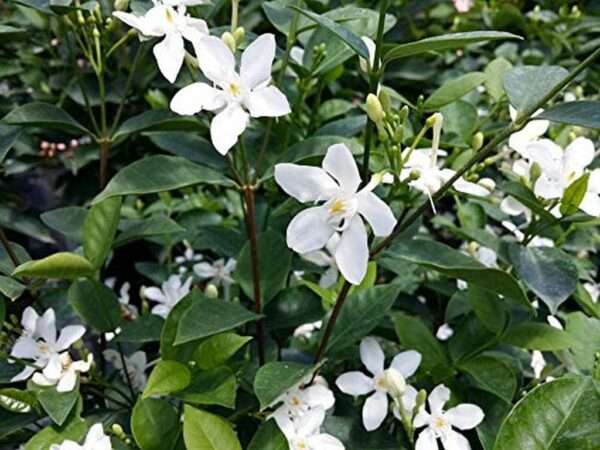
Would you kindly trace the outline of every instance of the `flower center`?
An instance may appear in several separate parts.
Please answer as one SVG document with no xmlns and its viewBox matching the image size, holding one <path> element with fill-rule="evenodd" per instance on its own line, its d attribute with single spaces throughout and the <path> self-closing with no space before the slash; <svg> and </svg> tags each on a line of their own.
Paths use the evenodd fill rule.
<svg viewBox="0 0 600 450">
<path fill-rule="evenodd" d="M 228 87 L 230 93 L 235 97 L 239 96 L 241 93 L 241 89 L 238 83 L 230 83 Z"/>
<path fill-rule="evenodd" d="M 46 354 L 50 353 L 50 347 L 47 343 L 43 342 L 39 342 L 41 343 L 38 343 L 38 348 L 41 354 Z"/>
<path fill-rule="evenodd" d="M 432 421 L 432 427 L 437 434 L 441 434 L 445 432 L 448 427 L 448 422 L 445 417 L 440 415 L 441 416 L 435 416 Z"/>
<path fill-rule="evenodd" d="M 389 386 L 385 372 L 376 377 L 375 380 L 375 385 L 378 390 L 385 391 L 387 392 L 389 390 Z"/>
<path fill-rule="evenodd" d="M 346 211 L 346 206 L 343 200 L 339 199 L 336 199 L 331 205 L 329 210 L 330 214 L 335 215 L 340 215 L 345 213 Z"/>
<path fill-rule="evenodd" d="M 171 24 L 174 22 L 174 18 L 170 10 L 170 9 L 167 8 L 165 11 L 165 13 L 166 19 L 169 24 Z"/>
<path fill-rule="evenodd" d="M 294 407 L 299 407 L 302 403 L 298 396 L 295 395 L 291 397 L 290 401 L 290 405 Z"/>
<path fill-rule="evenodd" d="M 307 443 L 305 439 L 299 439 L 294 442 L 294 449 L 297 450 L 308 450 L 309 448 Z"/>
</svg>

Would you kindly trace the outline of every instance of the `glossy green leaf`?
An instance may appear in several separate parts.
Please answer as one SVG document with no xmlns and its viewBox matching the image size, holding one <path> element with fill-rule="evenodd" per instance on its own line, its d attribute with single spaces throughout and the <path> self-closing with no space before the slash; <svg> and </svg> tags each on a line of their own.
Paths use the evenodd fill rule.
<svg viewBox="0 0 600 450">
<path fill-rule="evenodd" d="M 4 160 L 15 143 L 18 139 L 21 133 L 21 129 L 18 127 L 13 127 L 2 125 L 0 125 L 0 164 L 4 163 Z"/>
<path fill-rule="evenodd" d="M 511 104 L 520 112 L 532 107 L 536 104 L 556 86 L 568 75 L 568 71 L 562 67 L 556 66 L 518 66 L 507 72 L 504 78 L 504 86 Z"/>
<path fill-rule="evenodd" d="M 125 137 L 133 133 L 144 131 L 174 131 L 178 130 L 183 131 L 200 131 L 202 127 L 197 119 L 192 117 L 180 116 L 168 110 L 149 110 L 124 121 L 116 131 L 112 139 L 116 140 Z"/>
<path fill-rule="evenodd" d="M 188 368 L 179 362 L 166 360 L 161 360 L 154 368 L 150 375 L 142 396 L 144 399 L 154 395 L 163 395 L 183 390 L 190 384 L 191 378 L 191 374 Z"/>
<path fill-rule="evenodd" d="M 588 189 L 588 185 L 590 174 L 586 173 L 571 183 L 564 192 L 560 205 L 560 212 L 562 216 L 568 216 L 576 213 Z"/>
<path fill-rule="evenodd" d="M 0 225 L 7 229 L 23 234 L 44 243 L 55 244 L 55 240 L 51 235 L 46 227 L 36 218 L 20 211 L 16 209 L 12 209 L 5 205 L 0 204 Z"/>
<path fill-rule="evenodd" d="M 35 407 L 36 401 L 36 397 L 32 392 L 11 388 L 0 389 L 0 406 L 6 410 L 14 413 L 23 414 L 31 412 L 32 408 Z"/>
<path fill-rule="evenodd" d="M 83 241 L 83 227 L 87 213 L 85 208 L 72 206 L 54 209 L 41 214 L 40 218 L 45 225 L 61 233 L 74 242 L 79 243 Z"/>
<path fill-rule="evenodd" d="M 260 403 L 261 409 L 268 408 L 289 390 L 309 380 L 316 369 L 315 366 L 296 363 L 294 362 L 271 362 L 260 367 L 256 374 L 254 381 L 254 391 Z"/>
<path fill-rule="evenodd" d="M 95 280 L 87 279 L 74 282 L 69 289 L 68 294 L 68 300 L 70 304 L 82 321 L 98 331 L 107 332 L 115 330 L 119 325 L 121 321 L 121 309 L 117 298 L 114 292 L 103 284 Z"/>
<path fill-rule="evenodd" d="M 459 368 L 463 372 L 468 374 L 475 382 L 478 387 L 494 394 L 506 401 L 511 404 L 517 388 L 517 382 L 516 375 L 510 366 L 500 358 L 495 357 L 487 354 L 483 354 L 461 363 Z"/>
<path fill-rule="evenodd" d="M 288 442 L 284 434 L 280 430 L 274 420 L 268 420 L 260 426 L 251 441 L 247 449 L 248 450 L 289 450 Z"/>
<path fill-rule="evenodd" d="M 526 322 L 510 328 L 506 331 L 502 339 L 506 343 L 519 347 L 531 350 L 552 351 L 567 349 L 575 345 L 575 340 L 566 332 L 542 323 L 532 322 Z"/>
<path fill-rule="evenodd" d="M 402 44 L 388 45 L 384 47 L 384 61 L 387 63 L 394 60 L 433 51 L 440 51 L 454 49 L 464 47 L 470 44 L 478 43 L 497 40 L 514 39 L 522 39 L 518 36 L 510 33 L 495 31 L 473 31 L 467 32 L 448 34 L 423 39 L 418 41 Z"/>
<path fill-rule="evenodd" d="M 505 93 L 503 81 L 505 75 L 513 66 L 508 60 L 502 57 L 498 57 L 490 62 L 486 67 L 484 72 L 486 77 L 485 84 L 486 89 L 489 94 L 495 101 L 499 101 L 503 97 Z"/>
<path fill-rule="evenodd" d="M 241 450 L 241 445 L 230 423 L 224 419 L 216 415 L 188 406 L 184 406 L 184 441 L 187 450 Z"/>
<path fill-rule="evenodd" d="M 94 200 L 94 205 L 110 197 L 134 194 L 146 194 L 182 188 L 188 186 L 205 183 L 211 185 L 231 186 L 232 182 L 219 173 L 206 167 L 195 164 L 181 157 L 156 155 L 141 159 L 125 167 L 112 178 L 105 189 Z"/>
<path fill-rule="evenodd" d="M 0 246 L 0 272 L 4 274 L 9 275 L 15 270 L 15 266 L 11 258 L 8 254 L 4 246 Z M 31 259 L 27 252 L 21 245 L 11 242 L 10 245 L 11 248 L 20 262 L 25 262 Z"/>
<path fill-rule="evenodd" d="M 577 369 L 586 373 L 591 373 L 594 368 L 595 355 L 600 350 L 600 320 L 592 317 L 587 317 L 584 313 L 578 311 L 566 315 L 566 331 L 574 338 L 574 343 L 570 350 L 573 356 L 573 360 Z"/>
<path fill-rule="evenodd" d="M 537 118 L 549 120 L 554 122 L 594 129 L 600 128 L 600 101 L 592 101 L 584 100 L 557 104 L 549 108 L 539 115 Z"/>
<path fill-rule="evenodd" d="M 174 407 L 165 400 L 152 398 L 144 399 L 139 398 L 133 409 L 131 419 L 131 427 L 134 438 L 141 450 L 167 450 L 171 448 L 178 433 L 180 428 L 179 421 L 179 417 Z"/>
<path fill-rule="evenodd" d="M 133 241 L 147 239 L 159 236 L 172 236 L 180 233 L 185 232 L 185 228 L 182 227 L 173 220 L 166 216 L 160 215 L 157 215 L 143 219 L 127 221 L 126 225 L 122 232 L 118 235 L 114 242 L 115 247 L 121 246 Z"/>
<path fill-rule="evenodd" d="M 10 125 L 16 125 L 28 127 L 38 127 L 48 129 L 53 129 L 73 133 L 78 133 L 91 134 L 88 130 L 64 110 L 52 104 L 38 102 L 34 102 L 16 108 L 6 115 L 2 121 Z"/>
<path fill-rule="evenodd" d="M 84 238 L 83 245 L 84 253 L 87 259 L 91 262 L 95 269 L 101 268 L 110 251 L 120 218 L 121 201 L 121 197 L 111 197 L 99 202 L 95 203 L 90 209 L 85 219 L 83 231 Z"/>
<path fill-rule="evenodd" d="M 190 384 L 183 390 L 174 394 L 189 404 L 200 405 L 217 405 L 232 409 L 235 408 L 236 400 L 237 383 L 236 376 L 230 368 L 224 366 L 205 371 L 199 371 L 193 374 Z"/>
<path fill-rule="evenodd" d="M 115 339 L 115 341 L 124 342 L 131 342 L 142 343 L 159 341 L 163 325 L 165 321 L 159 316 L 152 314 L 144 314 L 132 321 L 126 322 L 121 326 L 122 330 Z"/>
<path fill-rule="evenodd" d="M 240 305 L 216 299 L 206 297 L 196 290 L 190 296 L 194 299 L 184 315 L 179 321 L 175 342 L 175 345 L 177 345 L 207 337 L 230 330 L 251 321 L 257 320 L 259 316 Z"/>
<path fill-rule="evenodd" d="M 191 341 L 187 344 L 177 345 L 175 343 L 178 328 L 182 318 L 186 316 L 188 311 L 195 302 L 199 300 L 199 293 L 194 289 L 192 292 L 178 302 L 169 313 L 163 326 L 160 339 L 160 353 L 162 358 L 166 360 L 176 360 L 187 364 L 191 358 L 195 349 L 197 346 L 197 342 Z"/>
<path fill-rule="evenodd" d="M 249 342 L 253 338 L 246 336 L 240 336 L 234 333 L 221 333 L 205 340 L 199 344 L 194 353 L 194 359 L 198 368 L 205 370 L 213 369 L 222 365 L 237 352 Z"/>
<path fill-rule="evenodd" d="M 0 293 L 12 301 L 16 300 L 22 294 L 26 287 L 20 283 L 12 278 L 4 276 L 0 276 Z"/>
<path fill-rule="evenodd" d="M 48 450 L 52 444 L 60 445 L 66 440 L 71 440 L 77 442 L 81 442 L 86 434 L 88 429 L 88 425 L 85 420 L 78 417 L 70 421 L 62 427 L 60 428 L 53 426 L 47 426 L 37 433 L 25 444 L 24 449 L 27 450 Z"/>
<path fill-rule="evenodd" d="M 13 271 L 12 275 L 17 276 L 41 278 L 54 279 L 72 279 L 89 276 L 93 274 L 94 269 L 91 263 L 83 257 L 74 253 L 66 252 L 59 252 L 42 259 L 29 261 L 20 265 Z"/>
<path fill-rule="evenodd" d="M 475 285 L 468 286 L 467 298 L 476 315 L 479 320 L 486 328 L 494 333 L 498 333 L 503 330 L 507 321 L 507 313 L 502 299 L 496 294 L 486 289 L 481 288 Z"/>
<path fill-rule="evenodd" d="M 152 142 L 159 148 L 177 156 L 183 157 L 193 162 L 210 167 L 217 170 L 225 169 L 227 165 L 225 158 L 216 151 L 209 140 L 195 134 L 184 131 L 162 131 L 160 132 L 152 132 L 144 133 L 144 135 L 149 137 Z"/>
<path fill-rule="evenodd" d="M 59 393 L 54 386 L 41 390 L 37 396 L 38 401 L 54 423 L 60 426 L 64 424 L 74 406 L 79 398 L 79 392 L 77 386 L 73 391 L 69 392 Z"/>
<path fill-rule="evenodd" d="M 485 81 L 486 77 L 483 72 L 472 72 L 450 80 L 444 83 L 441 87 L 434 91 L 424 103 L 424 108 L 427 110 L 435 110 L 454 101 L 459 99 L 475 88 L 480 85 Z"/>
</svg>

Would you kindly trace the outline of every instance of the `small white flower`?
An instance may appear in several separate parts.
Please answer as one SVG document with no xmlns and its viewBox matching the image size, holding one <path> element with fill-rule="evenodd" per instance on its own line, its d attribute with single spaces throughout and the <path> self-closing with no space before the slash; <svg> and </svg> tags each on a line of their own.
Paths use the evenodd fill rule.
<svg viewBox="0 0 600 450">
<path fill-rule="evenodd" d="M 131 284 L 128 282 L 124 282 L 121 286 L 118 293 L 118 300 L 121 307 L 123 317 L 128 320 L 135 320 L 139 314 L 138 310 L 136 306 L 130 304 L 130 294 Z M 116 283 L 116 278 L 110 277 L 105 280 L 104 283 L 107 287 L 114 290 Z"/>
<path fill-rule="evenodd" d="M 301 212 L 293 218 L 287 229 L 287 245 L 296 252 L 304 254 L 321 249 L 326 246 L 333 234 L 340 233 L 340 239 L 335 251 L 334 258 L 338 268 L 346 280 L 353 284 L 360 284 L 366 274 L 369 256 L 367 232 L 362 217 L 368 221 L 376 236 L 387 236 L 393 231 L 396 221 L 390 208 L 372 192 L 377 183 L 370 183 L 359 191 L 361 180 L 356 163 L 349 149 L 343 143 L 330 146 L 322 163 L 322 168 L 285 163 L 275 165 L 275 180 L 284 191 L 301 202 L 326 202 L 322 205 L 311 207 Z"/>
<path fill-rule="evenodd" d="M 474 5 L 474 0 L 453 0 L 454 5 L 456 10 L 460 13 L 465 13 L 469 11 Z"/>
<path fill-rule="evenodd" d="M 428 400 L 430 412 L 425 411 L 425 405 L 421 408 L 414 420 L 415 428 L 427 427 L 419 435 L 416 442 L 415 450 L 427 450 L 438 449 L 437 439 L 440 439 L 445 450 L 471 450 L 470 444 L 464 436 L 453 429 L 453 427 L 463 430 L 469 430 L 480 424 L 484 417 L 484 412 L 475 404 L 461 404 L 446 411 L 442 409 L 450 397 L 450 391 L 445 385 L 438 385 L 429 395 Z"/>
<path fill-rule="evenodd" d="M 133 388 L 137 391 L 142 391 L 146 384 L 147 378 L 145 371 L 147 366 L 147 357 L 145 352 L 140 350 L 135 352 L 129 356 L 124 357 L 128 373 L 129 380 L 131 381 Z M 103 352 L 106 361 L 113 365 L 115 369 L 119 370 L 125 379 L 123 371 L 123 364 L 119 353 L 112 349 L 108 349 Z"/>
<path fill-rule="evenodd" d="M 532 353 L 530 366 L 533 370 L 535 378 L 538 379 L 540 378 L 546 365 L 546 362 L 542 353 L 542 352 L 535 350 Z"/>
<path fill-rule="evenodd" d="M 131 13 L 117 11 L 112 14 L 128 25 L 138 30 L 146 37 L 165 37 L 162 41 L 154 46 L 153 51 L 160 70 L 163 75 L 170 83 L 174 83 L 184 61 L 185 55 L 184 39 L 194 43 L 209 33 L 206 21 L 189 16 L 184 5 L 178 3 L 176 8 L 174 2 L 167 1 L 163 2 L 155 0 L 154 6 L 143 16 L 137 16 Z"/>
<path fill-rule="evenodd" d="M 62 354 L 54 354 L 42 372 L 35 373 L 32 378 L 34 383 L 41 386 L 56 386 L 57 392 L 71 392 L 76 386 L 78 373 L 84 373 L 89 371 L 93 360 L 92 354 L 89 354 L 86 361 L 73 361 L 67 351 Z"/>
<path fill-rule="evenodd" d="M 32 307 L 28 307 L 24 310 L 21 322 L 23 329 L 23 334 L 17 340 L 11 351 L 11 356 L 26 360 L 33 360 L 33 363 L 10 380 L 14 382 L 28 379 L 38 369 L 43 369 L 48 364 L 52 357 L 66 350 L 83 336 L 85 332 L 85 327 L 77 325 L 66 326 L 61 331 L 57 340 L 57 334 L 54 309 L 50 308 L 40 317 Z"/>
<path fill-rule="evenodd" d="M 181 277 L 177 275 L 171 275 L 168 280 L 161 284 L 161 288 L 155 287 L 143 288 L 143 295 L 150 300 L 159 303 L 152 308 L 151 312 L 165 319 L 173 307 L 189 293 L 192 282 L 192 277 L 188 278 L 183 284 Z"/>
<path fill-rule="evenodd" d="M 372 394 L 366 399 L 362 412 L 363 425 L 367 431 L 373 431 L 380 427 L 387 415 L 389 409 L 388 396 L 392 387 L 389 382 L 388 371 L 395 371 L 405 379 L 413 375 L 419 367 L 421 360 L 421 354 L 412 350 L 400 353 L 394 357 L 388 369 L 384 369 L 385 356 L 378 342 L 373 337 L 367 337 L 360 343 L 360 356 L 363 363 L 372 376 L 372 378 L 358 371 L 349 372 L 341 375 L 336 379 L 336 384 L 342 392 L 354 396 Z"/>
<path fill-rule="evenodd" d="M 277 421 L 283 416 L 288 417 L 292 419 L 296 419 L 306 414 L 315 409 L 320 408 L 327 410 L 333 407 L 335 400 L 333 393 L 327 386 L 320 384 L 314 384 L 307 387 L 301 387 L 297 386 L 286 392 L 284 395 L 277 399 L 275 403 L 282 403 L 272 415 Z"/>
<path fill-rule="evenodd" d="M 212 82 L 214 86 L 201 82 L 196 82 L 182 89 L 173 97 L 170 106 L 173 111 L 182 115 L 192 115 L 204 110 L 212 111 L 217 114 L 211 122 L 211 140 L 218 152 L 224 155 L 233 147 L 247 126 L 250 117 L 279 117 L 291 113 L 289 104 L 284 94 L 276 86 L 270 86 L 272 66 L 276 47 L 274 34 L 263 34 L 245 49 L 242 55 L 239 75 L 235 69 L 235 57 L 231 50 L 221 39 L 211 36 L 200 39 L 195 45 L 199 66 L 204 75 Z"/>
<path fill-rule="evenodd" d="M 327 268 L 320 278 L 319 286 L 323 288 L 328 288 L 334 286 L 338 279 L 338 270 L 334 255 L 340 241 L 340 237 L 339 233 L 334 233 L 325 246 L 326 251 L 322 250 L 318 250 L 299 255 L 302 257 L 302 258 L 318 266 Z"/>
<path fill-rule="evenodd" d="M 294 330 L 293 335 L 295 337 L 301 337 L 306 339 L 310 339 L 314 333 L 316 331 L 320 330 L 322 326 L 322 321 L 315 321 L 317 322 L 307 323 L 299 326 Z"/>
<path fill-rule="evenodd" d="M 233 284 L 234 282 L 232 275 L 236 268 L 236 262 L 234 258 L 229 258 L 226 263 L 224 259 L 219 259 L 213 262 L 212 264 L 207 262 L 202 262 L 195 264 L 193 268 L 195 273 L 200 279 L 205 280 L 210 279 L 210 283 L 216 286 L 227 286 Z"/>
<path fill-rule="evenodd" d="M 539 138 L 545 134 L 549 127 L 550 122 L 546 120 L 532 120 L 519 131 L 512 134 L 509 138 L 509 147 L 516 151 L 523 156 L 525 155 L 526 148 L 530 143 L 534 142 Z M 509 112 L 512 121 L 515 121 L 517 117 L 517 110 L 511 105 L 509 105 Z M 543 109 L 539 109 L 533 116 L 534 117 L 542 113 Z"/>
<path fill-rule="evenodd" d="M 564 331 L 564 327 L 560 321 L 556 316 L 552 315 L 547 315 L 546 319 L 549 325 L 559 330 Z"/>
<path fill-rule="evenodd" d="M 445 323 L 438 328 L 438 329 L 436 333 L 436 338 L 441 341 L 446 341 L 451 338 L 454 334 L 454 330 L 451 328 L 449 324 Z"/>
<path fill-rule="evenodd" d="M 94 424 L 88 432 L 83 445 L 82 445 L 70 440 L 66 440 L 61 444 L 52 444 L 49 448 L 49 450 L 112 450 L 112 445 L 109 437 L 104 434 L 103 428 L 101 423 Z"/>
<path fill-rule="evenodd" d="M 290 450 L 344 450 L 344 446 L 338 439 L 331 435 L 319 432 L 325 418 L 325 411 L 322 407 L 311 410 L 300 417 L 293 420 L 289 417 L 283 416 L 275 419 L 277 424 L 288 441 Z"/>
</svg>

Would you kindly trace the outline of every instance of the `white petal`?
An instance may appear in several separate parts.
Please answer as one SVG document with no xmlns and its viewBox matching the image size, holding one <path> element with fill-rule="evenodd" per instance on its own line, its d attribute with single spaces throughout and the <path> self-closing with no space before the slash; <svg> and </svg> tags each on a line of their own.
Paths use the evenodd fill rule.
<svg viewBox="0 0 600 450">
<path fill-rule="evenodd" d="M 365 337 L 360 344 L 360 357 L 362 362 L 369 371 L 374 375 L 378 375 L 382 373 L 384 369 L 385 356 L 378 342 L 373 337 Z"/>
<path fill-rule="evenodd" d="M 361 181 L 357 165 L 352 154 L 346 145 L 342 144 L 335 144 L 329 147 L 326 155 L 322 163 L 322 167 L 337 180 L 343 190 L 348 193 L 356 193 Z"/>
<path fill-rule="evenodd" d="M 444 385 L 440 384 L 433 389 L 428 398 L 428 400 L 432 414 L 438 414 L 442 411 L 445 404 L 450 398 L 451 391 Z"/>
<path fill-rule="evenodd" d="M 205 109 L 212 111 L 221 108 L 225 105 L 225 100 L 222 91 L 214 88 L 205 83 L 197 82 L 189 85 L 178 91 L 172 99 L 170 103 L 170 109 L 176 113 L 182 115 L 193 115 Z"/>
<path fill-rule="evenodd" d="M 411 385 L 407 385 L 404 393 L 401 399 L 403 408 L 411 415 L 416 405 L 416 400 L 418 395 L 418 391 Z"/>
<path fill-rule="evenodd" d="M 153 27 L 149 27 L 147 21 L 146 17 L 139 17 L 133 14 L 125 12 L 117 11 L 112 14 L 126 24 L 136 29 L 146 36 L 160 36 L 164 35 L 164 32 L 161 32 Z"/>
<path fill-rule="evenodd" d="M 301 254 L 306 253 L 320 249 L 324 247 L 334 231 L 332 227 L 327 223 L 328 213 L 325 207 L 320 206 L 306 209 L 297 214 L 292 220 L 288 226 L 286 235 L 288 247 Z"/>
<path fill-rule="evenodd" d="M 421 362 L 422 358 L 421 354 L 419 352 L 412 350 L 402 352 L 395 356 L 391 363 L 391 367 L 398 371 L 405 379 L 413 375 L 417 370 Z"/>
<path fill-rule="evenodd" d="M 59 338 L 57 342 L 57 350 L 62 351 L 68 349 L 71 345 L 77 341 L 84 335 L 86 330 L 85 327 L 78 325 L 74 325 L 70 326 L 66 326 L 61 330 Z"/>
<path fill-rule="evenodd" d="M 224 155 L 234 146 L 238 139 L 245 129 L 248 123 L 249 116 L 239 105 L 230 105 L 214 117 L 211 123 L 211 140 L 218 152 Z"/>
<path fill-rule="evenodd" d="M 366 401 L 363 407 L 362 413 L 363 425 L 367 431 L 373 431 L 380 427 L 388 413 L 388 400 L 386 392 L 379 391 L 371 395 Z"/>
<path fill-rule="evenodd" d="M 419 428 L 428 425 L 431 421 L 431 416 L 425 409 L 424 405 L 421 405 L 413 421 L 413 425 L 415 428 Z"/>
<path fill-rule="evenodd" d="M 304 389 L 303 393 L 306 399 L 307 404 L 311 407 L 321 407 L 326 410 L 330 409 L 335 404 L 335 398 L 332 391 L 325 386 L 321 385 L 314 385 Z"/>
<path fill-rule="evenodd" d="M 143 295 L 148 299 L 156 302 L 160 302 L 162 303 L 166 302 L 166 299 L 164 294 L 160 288 L 156 287 L 150 287 L 148 288 L 144 288 L 143 291 Z"/>
<path fill-rule="evenodd" d="M 209 35 L 209 31 L 207 23 L 204 20 L 191 17 L 187 17 L 186 26 L 180 28 L 182 34 L 185 39 L 193 43 L 198 41 Z"/>
<path fill-rule="evenodd" d="M 155 306 L 151 309 L 151 313 L 159 316 L 165 319 L 166 319 L 169 313 L 173 306 L 160 304 Z"/>
<path fill-rule="evenodd" d="M 337 283 L 339 272 L 338 268 L 334 264 L 325 271 L 322 275 L 319 282 L 319 286 L 326 289 L 332 287 Z"/>
<path fill-rule="evenodd" d="M 318 434 L 308 438 L 309 450 L 344 450 L 345 448 L 343 444 L 339 440 L 333 436 L 328 434 Z"/>
<path fill-rule="evenodd" d="M 274 171 L 275 180 L 280 187 L 289 195 L 295 198 L 302 203 L 309 202 L 314 202 L 328 199 L 338 190 L 338 186 L 332 178 L 321 168 L 287 163 L 276 164 Z"/>
<path fill-rule="evenodd" d="M 75 387 L 77 380 L 77 375 L 75 371 L 67 371 L 63 377 L 60 380 L 57 385 L 57 392 L 72 392 Z"/>
<path fill-rule="evenodd" d="M 371 227 L 375 236 L 381 237 L 388 236 L 393 230 L 397 222 L 390 207 L 382 200 L 378 196 L 371 192 L 364 190 L 357 195 L 358 207 L 358 212 L 367 220 Z"/>
<path fill-rule="evenodd" d="M 36 333 L 44 339 L 46 343 L 53 344 L 56 342 L 56 331 L 55 314 L 53 309 L 49 307 L 49 309 L 45 311 L 41 318 L 38 320 Z"/>
<path fill-rule="evenodd" d="M 228 81 L 235 71 L 235 60 L 232 52 L 221 39 L 213 36 L 208 36 L 195 43 L 195 49 L 200 69 L 207 78 L 217 84 Z"/>
<path fill-rule="evenodd" d="M 595 150 L 593 142 L 589 139 L 582 137 L 578 137 L 569 144 L 564 151 L 563 162 L 563 169 L 566 174 L 576 173 L 578 177 L 582 175 L 585 168 L 590 165 L 594 158 Z"/>
<path fill-rule="evenodd" d="M 39 316 L 35 310 L 31 307 L 27 307 L 23 312 L 21 322 L 21 324 L 26 332 L 31 335 L 36 331 L 36 326 Z"/>
<path fill-rule="evenodd" d="M 453 430 L 449 430 L 446 435 L 442 437 L 442 443 L 445 449 L 446 450 L 471 450 L 471 447 L 467 439 L 462 435 Z"/>
<path fill-rule="evenodd" d="M 564 190 L 560 179 L 547 177 L 545 173 L 542 173 L 536 182 L 534 188 L 534 192 L 536 195 L 545 199 L 549 199 L 560 198 L 563 194 Z"/>
<path fill-rule="evenodd" d="M 587 192 L 581 202 L 578 208 L 587 214 L 594 217 L 600 217 L 600 196 L 595 193 L 591 193 Z"/>
<path fill-rule="evenodd" d="M 529 144 L 526 150 L 528 158 L 539 165 L 546 176 L 553 178 L 560 178 L 562 174 L 563 164 L 563 150 L 557 145 L 549 139 L 543 139 Z"/>
<path fill-rule="evenodd" d="M 322 250 L 316 250 L 318 251 L 309 252 L 301 255 L 303 259 L 304 259 L 318 266 L 323 267 L 327 267 L 331 265 L 332 259 L 330 255 L 326 252 Z"/>
<path fill-rule="evenodd" d="M 438 450 L 439 448 L 436 437 L 432 431 L 428 428 L 427 428 L 421 432 L 418 437 L 416 443 L 415 450 Z"/>
<path fill-rule="evenodd" d="M 241 58 L 240 75 L 242 80 L 247 88 L 253 89 L 260 85 L 268 82 L 271 78 L 271 74 L 272 64 L 275 57 L 276 46 L 274 34 L 267 34 L 263 34 L 254 40 L 244 51 Z"/>
<path fill-rule="evenodd" d="M 324 421 L 325 417 L 325 410 L 322 408 L 316 408 L 309 411 L 301 416 L 295 420 L 295 424 L 298 435 L 303 436 L 309 436 L 315 434 L 319 429 Z"/>
<path fill-rule="evenodd" d="M 508 196 L 504 198 L 500 204 L 501 211 L 508 215 L 513 216 L 517 216 L 524 213 L 529 209 L 513 197 Z"/>
<path fill-rule="evenodd" d="M 364 395 L 370 393 L 374 388 L 372 379 L 361 372 L 355 371 L 342 374 L 337 378 L 336 383 L 337 387 L 344 393 L 349 395 L 356 396 Z"/>
<path fill-rule="evenodd" d="M 163 75 L 170 83 L 174 83 L 184 60 L 185 55 L 184 42 L 182 36 L 178 33 L 173 32 L 166 35 L 166 36 L 161 42 L 154 46 L 153 51 L 157 61 L 160 70 Z"/>
<path fill-rule="evenodd" d="M 344 230 L 334 256 L 338 267 L 341 273 L 348 282 L 356 285 L 360 284 L 366 275 L 369 257 L 368 241 L 366 229 L 361 218 L 356 215 L 351 221 L 347 229 Z"/>
<path fill-rule="evenodd" d="M 484 414 L 482 410 L 479 406 L 472 404 L 461 404 L 446 411 L 445 416 L 447 418 L 451 425 L 461 430 L 468 430 L 474 428 L 481 423 L 484 418 Z"/>
<path fill-rule="evenodd" d="M 13 382 L 23 381 L 29 379 L 36 369 L 34 367 L 30 366 L 26 366 L 23 370 L 13 377 L 12 377 L 10 381 Z"/>
<path fill-rule="evenodd" d="M 256 118 L 263 117 L 278 117 L 286 115 L 291 112 L 290 106 L 286 97 L 276 86 L 268 86 L 259 88 L 250 92 L 245 102 L 245 105 L 249 111 L 251 116 Z"/>
<path fill-rule="evenodd" d="M 213 267 L 210 263 L 206 262 L 201 262 L 193 266 L 193 269 L 197 276 L 202 279 L 206 279 L 214 277 L 217 273 L 217 269 Z"/>
<path fill-rule="evenodd" d="M 33 375 L 32 379 L 33 383 L 34 383 L 39 386 L 52 386 L 56 384 L 56 380 L 49 379 L 46 377 L 41 373 L 38 372 Z"/>
<path fill-rule="evenodd" d="M 28 336 L 23 336 L 18 338 L 13 347 L 10 355 L 21 359 L 36 359 L 39 354 L 39 348 L 35 340 Z"/>
</svg>

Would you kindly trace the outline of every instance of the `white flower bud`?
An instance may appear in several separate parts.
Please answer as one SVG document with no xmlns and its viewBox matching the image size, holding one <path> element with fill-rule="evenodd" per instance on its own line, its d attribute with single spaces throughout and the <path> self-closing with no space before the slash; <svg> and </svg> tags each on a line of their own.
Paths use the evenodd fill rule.
<svg viewBox="0 0 600 450">
<path fill-rule="evenodd" d="M 388 391 L 392 397 L 396 399 L 400 399 L 406 390 L 406 382 L 404 378 L 398 371 L 393 368 L 390 368 L 385 371 L 385 379 L 388 386 Z"/>
</svg>

